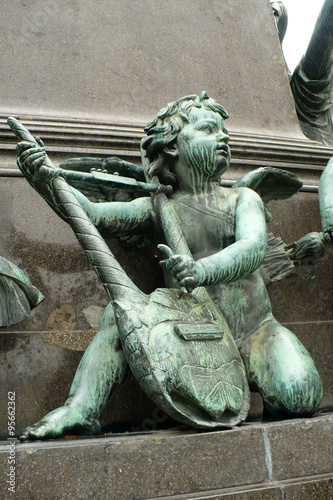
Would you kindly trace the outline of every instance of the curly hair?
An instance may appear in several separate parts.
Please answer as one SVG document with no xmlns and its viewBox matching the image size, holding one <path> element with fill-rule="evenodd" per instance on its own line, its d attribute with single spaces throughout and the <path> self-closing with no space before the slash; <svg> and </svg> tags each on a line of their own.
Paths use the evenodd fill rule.
<svg viewBox="0 0 333 500">
<path fill-rule="evenodd" d="M 185 124 L 190 122 L 190 113 L 193 107 L 202 107 L 207 110 L 215 112 L 221 115 L 224 120 L 228 118 L 228 114 L 224 107 L 219 104 L 213 99 L 209 97 L 206 91 L 202 91 L 199 96 L 193 95 L 183 97 L 174 102 L 170 103 L 157 114 L 155 118 L 148 123 L 144 130 L 148 136 L 142 141 L 141 146 L 150 162 L 150 166 L 148 172 L 148 177 L 158 176 L 162 183 L 170 183 L 174 184 L 176 180 L 174 174 L 171 173 L 169 165 L 165 157 L 165 147 L 169 145 L 175 140 Z"/>
</svg>

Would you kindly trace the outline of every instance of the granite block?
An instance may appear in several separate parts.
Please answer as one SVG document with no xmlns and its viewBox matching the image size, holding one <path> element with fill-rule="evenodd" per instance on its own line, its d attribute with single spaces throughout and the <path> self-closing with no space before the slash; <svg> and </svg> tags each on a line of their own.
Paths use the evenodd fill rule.
<svg viewBox="0 0 333 500">
<path fill-rule="evenodd" d="M 331 500 L 333 497 L 333 477 L 328 478 L 323 478 L 315 480 L 311 480 L 296 484 L 290 484 L 284 487 L 284 500 Z"/>
<path fill-rule="evenodd" d="M 292 420 L 283 422 L 244 425 L 232 430 L 213 432 L 200 432 L 187 430 L 183 427 L 176 429 L 150 433 L 109 435 L 101 438 L 74 439 L 16 444 L 16 493 L 19 498 L 51 499 L 83 498 L 126 500 L 151 499 L 171 500 L 236 498 L 253 500 L 257 498 L 291 500 L 310 498 L 328 498 L 332 490 L 332 414 L 314 418 Z M 0 444 L 0 462 L 2 472 L 8 468 L 8 441 Z"/>
<path fill-rule="evenodd" d="M 174 496 L 172 497 L 165 497 L 158 500 L 162 500 L 223 500 L 284 500 L 283 496 L 283 492 L 279 486 L 271 486 L 267 485 L 261 488 L 245 489 L 247 490 L 239 489 L 230 489 L 218 492 L 213 492 L 202 494 Z"/>
<path fill-rule="evenodd" d="M 168 0 L 167 4 L 161 0 L 102 0 L 98 2 L 61 0 L 42 3 L 36 12 L 34 3 L 16 4 L 9 0 L 3 0 L 2 7 L 6 14 L 0 21 L 1 34 L 0 59 L 2 70 L 1 112 L 11 114 L 92 118 L 94 119 L 145 123 L 170 101 L 185 95 L 206 91 L 227 107 L 230 117 L 231 130 L 258 131 L 283 136 L 301 136 L 290 92 L 286 71 L 270 4 L 265 0 L 249 2 L 245 10 L 242 0 L 227 0 L 223 2 L 211 2 L 204 8 L 200 0 Z M 269 75 L 269 79 L 262 78 L 263 71 Z"/>
<path fill-rule="evenodd" d="M 119 435 L 102 439 L 90 439 L 70 441 L 54 441 L 20 444 L 16 445 L 17 465 L 17 495 L 27 494 L 36 499 L 43 498 L 44 493 L 52 492 L 53 498 L 109 498 L 125 500 L 130 499 L 148 498 L 221 488 L 254 481 L 263 482 L 268 478 L 263 451 L 263 442 L 261 430 L 255 427 L 238 429 L 224 432 L 200 433 L 189 431 L 154 433 L 150 435 L 132 436 Z M 6 470 L 6 449 L 2 446 L 1 461 L 2 470 Z"/>
<path fill-rule="evenodd" d="M 15 392 L 16 412 L 16 436 L 20 435 L 25 428 L 39 420 L 47 413 L 58 406 L 62 405 L 67 397 L 69 389 L 82 353 L 43 343 L 42 337 L 38 334 L 25 334 L 0 334 L 0 398 L 1 402 L 0 423 L 0 436 L 3 438 L 7 437 L 7 415 L 5 410 L 8 398 L 8 392 Z"/>
<path fill-rule="evenodd" d="M 333 420 L 331 415 L 308 419 L 297 419 L 276 424 L 267 425 L 267 430 L 270 449 L 272 468 L 272 479 L 276 481 L 318 474 L 328 474 L 333 472 Z"/>
<path fill-rule="evenodd" d="M 89 313 L 92 307 L 99 309 L 100 316 L 109 301 L 107 294 L 98 280 L 70 227 L 56 215 L 43 199 L 33 190 L 24 178 L 1 178 L 0 187 L 0 222 L 4 237 L 0 238 L 0 255 L 13 262 L 24 270 L 34 285 L 38 287 L 45 297 L 44 302 L 34 310 L 30 316 L 18 325 L 0 331 L 4 332 L 31 331 L 67 332 L 97 329 L 98 321 L 91 323 Z M 149 293 L 163 283 L 161 270 L 155 256 L 156 251 L 152 247 L 138 248 L 118 239 L 105 237 L 107 241 L 118 259 L 133 280 L 145 293 Z M 84 343 L 81 350 L 86 349 Z"/>
<path fill-rule="evenodd" d="M 275 283 L 268 288 L 274 315 L 281 323 L 324 321 L 333 321 L 332 305 L 333 295 L 333 250 L 331 246 L 325 257 L 319 260 L 314 279 L 308 281 L 312 266 L 300 266 L 295 270 L 295 274 L 281 281 Z M 318 195 L 314 193 L 299 193 L 288 200 L 268 204 L 272 208 L 273 220 L 267 227 L 275 236 L 280 236 L 286 244 L 296 241 L 307 233 L 315 231 L 320 232 L 321 228 L 319 213 Z"/>
<path fill-rule="evenodd" d="M 188 495 L 182 495 L 163 497 L 159 497 L 159 500 L 262 500 L 319 500 L 331 500 L 333 496 L 333 477 L 320 476 L 310 478 L 308 477 L 301 481 L 279 482 L 274 482 L 274 486 L 268 483 L 260 487 L 253 486 L 248 488 L 233 488 L 216 491 L 206 492 L 204 494 L 196 493 Z"/>
<path fill-rule="evenodd" d="M 81 346 L 84 340 L 88 343 L 92 332 L 71 332 L 65 335 L 66 347 L 52 344 L 54 334 L 49 333 L 41 334 L 37 332 L 28 333 L 0 334 L 0 399 L 3 409 L 6 404 L 8 391 L 15 392 L 16 400 L 16 436 L 20 435 L 26 427 L 35 423 L 52 410 L 63 405 L 66 400 L 78 365 L 82 356 Z M 168 424 L 172 425 L 173 420 L 167 418 L 146 395 L 132 374 L 127 379 L 115 392 L 111 401 L 101 413 L 101 426 L 109 429 L 137 431 L 155 430 Z M 7 416 L 5 411 L 0 411 L 0 438 L 7 438 Z M 52 343 L 45 341 L 49 334 L 52 338 Z M 69 349 L 68 345 L 73 347 L 79 345 L 80 349 Z M 59 334 L 56 341 L 59 343 Z"/>
</svg>

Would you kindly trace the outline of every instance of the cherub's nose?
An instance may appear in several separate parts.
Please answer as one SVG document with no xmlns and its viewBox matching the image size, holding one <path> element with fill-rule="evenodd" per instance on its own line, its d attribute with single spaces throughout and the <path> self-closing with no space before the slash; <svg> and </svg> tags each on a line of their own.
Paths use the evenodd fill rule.
<svg viewBox="0 0 333 500">
<path fill-rule="evenodd" d="M 230 139 L 229 135 L 221 130 L 218 134 L 218 141 L 221 142 L 228 144 L 228 143 Z"/>
</svg>

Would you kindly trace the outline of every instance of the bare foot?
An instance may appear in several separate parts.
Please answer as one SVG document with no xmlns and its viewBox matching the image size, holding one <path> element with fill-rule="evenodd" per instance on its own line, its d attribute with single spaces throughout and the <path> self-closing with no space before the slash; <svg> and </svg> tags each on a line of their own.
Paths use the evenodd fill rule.
<svg viewBox="0 0 333 500">
<path fill-rule="evenodd" d="M 69 434 L 88 435 L 101 433 L 100 422 L 96 419 L 88 420 L 83 418 L 79 412 L 69 406 L 65 405 L 52 411 L 31 427 L 26 428 L 22 435 L 18 438 L 22 441 L 45 439 L 49 439 L 61 437 L 67 433 Z"/>
</svg>

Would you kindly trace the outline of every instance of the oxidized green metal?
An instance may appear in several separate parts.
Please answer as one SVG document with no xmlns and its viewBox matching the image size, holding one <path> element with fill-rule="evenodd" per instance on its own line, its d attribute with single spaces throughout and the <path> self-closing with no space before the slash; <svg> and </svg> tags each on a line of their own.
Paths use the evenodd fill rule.
<svg viewBox="0 0 333 500">
<path fill-rule="evenodd" d="M 13 263 L 0 256 L 0 327 L 6 327 L 16 324 L 24 319 L 30 314 L 31 310 L 44 300 L 42 293 L 34 286 L 24 272 Z"/>
<path fill-rule="evenodd" d="M 294 98 L 297 114 L 303 133 L 309 138 L 329 145 L 333 145 L 333 112 L 332 103 L 333 79 L 333 0 L 325 0 L 319 15 L 306 52 L 292 74 L 288 68 L 291 90 Z M 271 0 L 281 43 L 282 43 L 287 27 L 288 20 L 287 11 L 282 2 Z"/>
<path fill-rule="evenodd" d="M 225 109 L 203 92 L 198 96 L 188 96 L 169 104 L 146 127 L 147 136 L 142 143 L 142 158 L 147 183 L 153 186 L 172 185 L 173 190 L 150 189 L 151 197 L 143 196 L 124 202 L 93 203 L 77 189 L 68 187 L 71 175 L 62 176 L 62 170 L 55 168 L 47 157 L 42 143 L 12 121 L 11 125 L 23 142 L 17 146 L 18 165 L 29 181 L 62 218 L 69 222 L 112 300 L 104 314 L 97 334 L 82 359 L 65 405 L 52 412 L 26 431 L 22 439 L 57 437 L 68 431 L 95 433 L 99 428 L 98 415 L 116 386 L 122 381 L 126 371 L 126 360 L 148 394 L 168 413 L 179 420 L 201 428 L 235 425 L 245 418 L 248 408 L 249 394 L 244 370 L 236 344 L 244 361 L 248 380 L 252 389 L 260 392 L 267 408 L 274 415 L 307 415 L 314 412 L 322 399 L 322 384 L 310 355 L 292 333 L 274 319 L 260 266 L 265 259 L 267 243 L 264 205 L 258 194 L 244 185 L 252 185 L 270 201 L 264 185 L 277 188 L 277 197 L 288 197 L 301 186 L 294 178 L 268 171 L 257 172 L 230 190 L 219 185 L 220 177 L 228 167 L 230 160 L 229 136 L 224 123 L 227 116 Z M 161 244 L 158 249 L 166 256 L 162 262 L 168 288 L 157 290 L 147 297 L 134 285 L 117 262 L 94 226 L 106 229 L 115 235 L 142 234 L 155 231 Z M 281 182 L 290 191 L 288 195 L 281 193 Z M 119 350 L 118 339 L 124 348 Z"/>
<path fill-rule="evenodd" d="M 112 300 L 119 334 L 126 358 L 137 379 L 149 396 L 168 414 L 179 421 L 201 428 L 232 427 L 245 419 L 249 408 L 250 396 L 244 367 L 228 326 L 222 315 L 204 290 L 197 290 L 196 296 L 177 290 L 167 289 L 157 290 L 149 296 L 142 293 L 126 275 L 82 209 L 66 182 L 58 176 L 52 179 L 53 199 L 59 201 L 59 209 L 68 220 Z M 15 121 L 11 119 L 11 125 L 21 137 L 29 138 L 28 131 L 18 131 Z M 164 198 L 161 207 L 169 204 L 162 189 L 155 198 Z M 169 244 L 173 247 L 174 241 L 170 238 Z M 51 173 L 46 171 L 44 174 L 47 178 Z M 40 173 L 44 169 L 51 168 L 41 166 Z M 182 240 L 182 246 L 186 248 L 186 242 Z M 170 226 L 171 218 L 169 209 L 168 214 Z M 156 191 L 153 184 L 151 191 Z"/>
<path fill-rule="evenodd" d="M 322 227 L 324 233 L 328 233 L 333 240 L 333 158 L 328 163 L 320 179 L 319 190 L 319 203 L 321 219 Z"/>
</svg>

